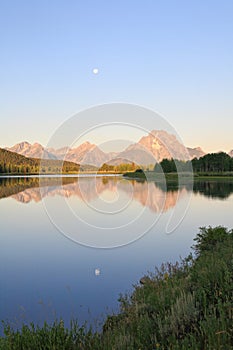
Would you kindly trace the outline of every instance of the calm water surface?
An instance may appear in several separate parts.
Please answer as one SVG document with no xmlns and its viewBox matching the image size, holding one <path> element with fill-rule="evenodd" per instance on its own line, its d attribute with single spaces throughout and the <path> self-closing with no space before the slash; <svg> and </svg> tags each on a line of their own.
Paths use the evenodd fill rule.
<svg viewBox="0 0 233 350">
<path fill-rule="evenodd" d="M 200 181 L 194 184 L 194 190 L 188 185 L 177 188 L 177 184 L 170 184 L 167 189 L 161 184 L 131 181 L 117 177 L 104 177 L 88 177 L 76 178 L 70 177 L 62 178 L 45 178 L 40 181 L 36 178 L 0 178 L 0 205 L 1 221 L 0 274 L 1 278 L 0 301 L 0 319 L 7 320 L 19 328 L 23 321 L 41 323 L 45 320 L 50 321 L 61 317 L 68 323 L 71 317 L 78 319 L 80 323 L 101 320 L 107 312 L 118 311 L 118 294 L 132 291 L 132 285 L 138 283 L 141 276 L 166 261 L 174 262 L 187 255 L 200 226 L 221 225 L 233 228 L 232 208 L 233 200 L 233 181 Z M 172 214 L 175 219 L 173 229 L 169 235 L 166 228 Z M 191 197 L 186 214 L 183 214 Z"/>
</svg>

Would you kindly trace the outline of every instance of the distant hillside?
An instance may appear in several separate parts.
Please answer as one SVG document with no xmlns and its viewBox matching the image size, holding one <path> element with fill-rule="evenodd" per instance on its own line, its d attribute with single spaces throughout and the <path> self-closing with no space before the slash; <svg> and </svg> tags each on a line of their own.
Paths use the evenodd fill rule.
<svg viewBox="0 0 233 350">
<path fill-rule="evenodd" d="M 118 157 L 116 158 L 109 159 L 111 160 L 107 162 L 107 165 L 117 166 L 123 164 L 133 164 L 133 162 L 128 160 L 129 159 L 119 158 Z"/>
<path fill-rule="evenodd" d="M 14 152 L 9 151 L 5 149 L 0 149 L 0 173 L 17 173 L 21 174 L 36 173 L 42 172 L 43 173 L 77 172 L 78 172 L 80 167 L 79 164 L 72 163 L 67 161 L 63 162 L 59 160 L 45 160 L 41 161 L 41 159 L 33 158 L 29 158 Z"/>
</svg>

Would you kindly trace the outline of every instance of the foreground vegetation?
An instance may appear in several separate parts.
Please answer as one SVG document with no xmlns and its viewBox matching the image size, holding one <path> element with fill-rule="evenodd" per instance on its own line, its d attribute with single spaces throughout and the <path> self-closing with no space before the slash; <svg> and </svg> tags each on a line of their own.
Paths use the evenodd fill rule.
<svg viewBox="0 0 233 350">
<path fill-rule="evenodd" d="M 5 324 L 5 337 L 0 339 L 0 349 L 9 350 L 54 349 L 58 350 L 105 349 L 126 350 L 175 349 L 180 350 L 194 349 L 233 349 L 233 231 L 220 226 L 213 228 L 201 228 L 195 240 L 194 253 L 179 263 L 173 264 L 168 263 L 164 265 L 153 274 L 142 277 L 140 285 L 135 285 L 132 295 L 120 296 L 121 312 L 116 315 L 108 316 L 101 332 L 95 332 L 79 326 L 76 322 L 72 322 L 70 328 L 65 328 L 63 321 L 57 321 L 52 325 L 45 324 L 41 327 L 24 325 L 21 330 L 13 330 L 9 325 Z"/>
</svg>

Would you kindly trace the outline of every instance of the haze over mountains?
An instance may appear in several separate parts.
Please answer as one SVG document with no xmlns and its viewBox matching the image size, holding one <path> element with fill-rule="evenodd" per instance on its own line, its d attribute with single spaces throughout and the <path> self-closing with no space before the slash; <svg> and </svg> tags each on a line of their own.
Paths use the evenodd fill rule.
<svg viewBox="0 0 233 350">
<path fill-rule="evenodd" d="M 87 141 L 75 148 L 64 147 L 59 149 L 49 148 L 46 149 L 38 143 L 31 144 L 25 141 L 5 149 L 28 157 L 35 158 L 56 159 L 69 161 L 80 164 L 88 164 L 99 167 L 104 163 L 115 165 L 121 163 L 132 162 L 143 165 L 152 164 L 156 161 L 159 162 L 165 158 L 169 159 L 174 158 L 184 160 L 192 159 L 196 157 L 199 158 L 206 154 L 200 147 L 192 148 L 187 148 L 177 140 L 177 138 L 173 135 L 161 130 L 154 130 L 146 136 L 143 136 L 138 142 L 130 145 L 124 150 L 120 152 L 104 152 L 97 146 Z M 233 150 L 228 154 L 233 156 Z"/>
</svg>

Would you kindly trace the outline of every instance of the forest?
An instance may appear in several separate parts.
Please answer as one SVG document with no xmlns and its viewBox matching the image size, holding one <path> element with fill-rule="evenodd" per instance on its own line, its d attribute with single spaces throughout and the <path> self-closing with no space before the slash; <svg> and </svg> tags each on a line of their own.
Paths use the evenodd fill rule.
<svg viewBox="0 0 233 350">
<path fill-rule="evenodd" d="M 217 173 L 218 174 L 225 173 L 233 171 L 233 159 L 227 153 L 223 152 L 217 153 L 211 153 L 199 158 L 194 158 L 193 160 L 185 162 L 185 161 L 170 159 L 163 159 L 160 163 L 155 165 L 154 171 L 157 172 L 171 173 L 175 173 L 178 171 L 188 171 L 193 170 L 194 173 L 205 174 Z"/>
</svg>

